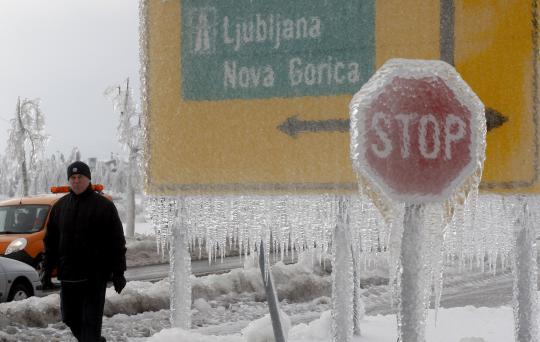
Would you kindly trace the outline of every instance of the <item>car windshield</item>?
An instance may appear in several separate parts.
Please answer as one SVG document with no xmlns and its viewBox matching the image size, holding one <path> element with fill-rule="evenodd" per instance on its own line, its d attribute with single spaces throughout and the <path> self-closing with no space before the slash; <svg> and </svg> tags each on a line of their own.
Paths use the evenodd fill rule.
<svg viewBox="0 0 540 342">
<path fill-rule="evenodd" d="M 0 234 L 20 234 L 37 232 L 42 229 L 50 207 L 47 205 L 17 205 L 15 206 L 8 206 L 0 207 Z"/>
</svg>

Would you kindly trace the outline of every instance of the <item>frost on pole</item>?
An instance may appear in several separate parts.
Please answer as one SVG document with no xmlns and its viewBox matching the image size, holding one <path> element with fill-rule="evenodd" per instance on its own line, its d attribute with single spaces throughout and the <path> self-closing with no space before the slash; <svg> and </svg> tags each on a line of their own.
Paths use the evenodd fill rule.
<svg viewBox="0 0 540 342">
<path fill-rule="evenodd" d="M 445 202 L 461 184 L 478 169 L 481 169 L 484 158 L 486 128 L 483 104 L 452 66 L 440 61 L 393 59 L 385 63 L 367 83 L 355 94 L 351 103 L 351 156 L 355 170 L 389 198 L 398 202 L 417 203 Z"/>
<path fill-rule="evenodd" d="M 436 295 L 435 304 L 439 301 L 443 277 L 437 277 L 436 270 L 441 270 L 443 250 L 443 232 L 455 211 L 447 209 L 463 206 L 469 194 L 474 194 L 480 181 L 482 167 L 485 156 L 485 141 L 486 127 L 483 104 L 453 68 L 445 62 L 437 61 L 393 59 L 384 64 L 353 98 L 350 105 L 351 127 L 351 155 L 353 166 L 359 177 L 361 191 L 366 191 L 381 208 L 381 212 L 387 216 L 390 207 L 390 222 L 396 222 L 400 217 L 400 206 L 405 204 L 402 230 L 393 232 L 391 248 L 391 259 L 398 262 L 397 286 L 399 291 L 398 335 L 402 341 L 424 341 L 426 312 L 428 307 L 432 280 Z"/>
</svg>

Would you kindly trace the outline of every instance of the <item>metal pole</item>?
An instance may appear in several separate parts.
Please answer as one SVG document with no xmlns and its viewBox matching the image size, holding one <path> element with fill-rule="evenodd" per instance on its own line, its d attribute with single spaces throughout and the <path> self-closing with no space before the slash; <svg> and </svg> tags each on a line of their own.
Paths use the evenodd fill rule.
<svg viewBox="0 0 540 342">
<path fill-rule="evenodd" d="M 171 291 L 171 309 L 170 318 L 172 327 L 181 328 L 188 331 L 191 327 L 191 284 L 190 280 L 191 272 L 191 257 L 188 248 L 188 235 L 187 228 L 184 223 L 185 215 L 185 206 L 184 199 L 180 198 L 178 205 L 178 216 L 172 232 L 172 242 L 170 245 L 170 275 L 169 275 Z"/>
<path fill-rule="evenodd" d="M 354 272 L 351 249 L 350 247 L 351 241 L 349 229 L 349 200 L 344 196 L 338 196 L 338 202 L 337 223 L 334 232 L 334 237 L 332 243 L 333 248 L 332 293 L 332 301 L 333 305 L 332 316 L 332 334 L 333 342 L 348 342 L 352 340 L 354 325 L 354 303 L 354 281 L 353 276 Z"/>
<path fill-rule="evenodd" d="M 276 342 L 286 342 L 283 331 L 279 312 L 278 299 L 273 287 L 273 282 L 272 278 L 271 271 L 266 272 L 266 265 L 265 260 L 264 245 L 262 240 L 260 244 L 259 259 L 259 264 L 261 272 L 263 283 L 265 287 L 266 295 L 275 339 Z"/>
<path fill-rule="evenodd" d="M 425 342 L 425 297 L 424 293 L 426 278 L 422 273 L 424 272 L 423 253 L 423 247 L 422 238 L 424 215 L 424 206 L 421 204 L 405 204 L 404 228 L 401 246 L 401 261 L 402 265 L 400 297 L 398 317 L 398 327 L 399 341 L 408 342 Z"/>
<path fill-rule="evenodd" d="M 537 308 L 537 282 L 538 278 L 537 265 L 536 236 L 533 222 L 526 198 L 519 196 L 518 201 L 519 210 L 514 230 L 515 240 L 514 251 L 515 251 L 513 272 L 514 276 L 513 306 L 515 326 L 515 340 L 518 342 L 539 342 L 537 320 L 538 315 Z"/>
<path fill-rule="evenodd" d="M 353 334 L 355 336 L 361 336 L 361 327 L 360 322 L 363 318 L 365 314 L 365 308 L 363 300 L 361 297 L 360 276 L 360 268 L 359 251 L 355 247 L 351 245 L 351 249 L 353 265 L 353 287 L 354 291 L 353 298 L 353 323 L 354 321 Z"/>
<path fill-rule="evenodd" d="M 440 0 L 440 59 L 454 66 L 454 49 L 455 41 L 454 43 L 455 20 L 455 7 L 454 0 Z"/>
</svg>

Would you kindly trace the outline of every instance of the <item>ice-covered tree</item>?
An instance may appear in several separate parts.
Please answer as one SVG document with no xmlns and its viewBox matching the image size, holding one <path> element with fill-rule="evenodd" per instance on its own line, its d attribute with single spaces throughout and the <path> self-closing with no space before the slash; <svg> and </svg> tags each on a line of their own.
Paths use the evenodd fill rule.
<svg viewBox="0 0 540 342">
<path fill-rule="evenodd" d="M 66 161 L 67 165 L 66 166 L 76 161 L 81 161 L 81 153 L 78 147 L 73 147 L 72 151 L 71 152 Z"/>
<path fill-rule="evenodd" d="M 140 188 L 140 166 L 142 146 L 142 117 L 133 99 L 133 92 L 130 86 L 128 77 L 123 87 L 122 85 L 110 87 L 105 91 L 105 95 L 113 102 L 114 111 L 120 114 L 118 129 L 119 142 L 127 151 L 129 155 L 126 178 L 126 236 L 134 236 L 135 208 L 135 191 Z"/>
<path fill-rule="evenodd" d="M 80 153 L 78 148 L 74 147 L 67 159 L 62 152 L 57 151 L 43 159 L 41 170 L 42 170 L 37 178 L 37 192 L 41 193 L 45 193 L 49 192 L 52 186 L 59 186 L 66 185 L 68 182 L 66 173 L 67 167 L 72 161 L 80 160 Z"/>
<path fill-rule="evenodd" d="M 36 183 L 44 155 L 45 146 L 48 139 L 44 129 L 45 123 L 45 119 L 40 107 L 40 99 L 22 99 L 18 98 L 14 119 L 11 120 L 11 127 L 9 131 L 9 137 L 6 150 L 6 157 L 16 165 L 9 170 L 15 174 L 15 178 L 19 179 L 20 192 L 25 196 L 29 194 L 31 185 Z M 37 188 L 34 185 L 33 190 Z"/>
<path fill-rule="evenodd" d="M 8 197 L 14 197 L 17 191 L 17 173 L 13 171 L 17 165 L 10 160 L 6 155 L 3 155 L 0 160 L 0 191 L 1 195 Z"/>
<path fill-rule="evenodd" d="M 44 163 L 43 171 L 41 174 L 41 189 L 43 193 L 49 192 L 51 186 L 59 186 L 67 184 L 66 169 L 68 164 L 64 156 L 61 152 L 57 151 L 46 158 L 43 163 Z"/>
<path fill-rule="evenodd" d="M 125 174 L 127 170 L 127 163 L 120 160 L 118 155 L 111 153 L 110 159 L 102 160 L 97 160 L 95 166 L 92 170 L 92 177 L 95 181 L 104 185 L 107 193 L 115 194 L 120 194 L 126 192 L 127 183 Z"/>
</svg>

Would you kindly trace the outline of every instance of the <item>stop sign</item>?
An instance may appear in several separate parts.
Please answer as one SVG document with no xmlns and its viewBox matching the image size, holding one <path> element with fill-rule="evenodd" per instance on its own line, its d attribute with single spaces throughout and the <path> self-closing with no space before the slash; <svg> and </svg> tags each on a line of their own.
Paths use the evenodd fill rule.
<svg viewBox="0 0 540 342">
<path fill-rule="evenodd" d="M 394 200 L 412 203 L 439 202 L 446 200 L 458 186 L 480 166 L 484 158 L 486 128 L 483 104 L 452 66 L 440 61 L 393 59 L 384 64 L 353 98 L 351 105 L 351 155 L 355 170 L 365 177 L 381 191 Z"/>
</svg>

